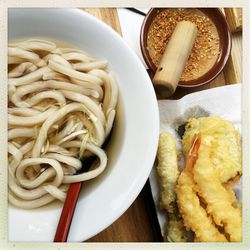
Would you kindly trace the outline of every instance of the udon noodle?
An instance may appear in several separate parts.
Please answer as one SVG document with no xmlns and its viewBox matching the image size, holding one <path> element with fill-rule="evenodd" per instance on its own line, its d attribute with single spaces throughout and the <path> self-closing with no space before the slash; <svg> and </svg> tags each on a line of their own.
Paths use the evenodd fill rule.
<svg viewBox="0 0 250 250">
<path fill-rule="evenodd" d="M 61 48 L 51 41 L 36 39 L 31 39 L 9 45 L 8 50 L 8 142 L 9 202 L 15 206 L 26 209 L 41 207 L 55 200 L 65 201 L 68 187 L 70 183 L 85 181 L 96 177 L 103 172 L 107 164 L 107 155 L 101 147 L 111 130 L 115 116 L 118 94 L 118 90 L 114 74 L 108 69 L 106 60 L 99 60 L 80 50 L 66 47 Z M 82 168 L 82 159 L 91 155 L 96 155 L 97 159 L 89 171 L 82 173 L 77 172 Z"/>
</svg>

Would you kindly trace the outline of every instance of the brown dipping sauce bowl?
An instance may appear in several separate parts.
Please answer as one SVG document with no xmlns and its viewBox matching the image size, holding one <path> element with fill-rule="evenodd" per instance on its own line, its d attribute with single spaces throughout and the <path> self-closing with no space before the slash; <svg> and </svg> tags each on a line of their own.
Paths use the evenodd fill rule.
<svg viewBox="0 0 250 250">
<path fill-rule="evenodd" d="M 198 78 L 187 81 L 181 81 L 178 83 L 178 87 L 190 88 L 191 87 L 197 87 L 208 83 L 215 79 L 221 72 L 226 64 L 230 54 L 231 50 L 232 40 L 231 35 L 228 24 L 225 17 L 221 11 L 217 8 L 196 8 L 208 17 L 214 24 L 217 30 L 219 37 L 219 54 L 215 63 L 210 70 L 205 73 L 205 74 Z M 141 28 L 140 37 L 140 45 L 143 57 L 147 65 L 152 72 L 155 73 L 157 69 L 150 56 L 147 47 L 147 41 L 149 28 L 154 19 L 158 13 L 166 8 L 151 8 L 145 17 Z"/>
</svg>

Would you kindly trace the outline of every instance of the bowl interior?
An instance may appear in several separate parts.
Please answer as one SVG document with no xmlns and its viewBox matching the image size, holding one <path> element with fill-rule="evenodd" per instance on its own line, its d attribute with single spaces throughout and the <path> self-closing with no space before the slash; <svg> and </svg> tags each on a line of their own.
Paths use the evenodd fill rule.
<svg viewBox="0 0 250 250">
<path fill-rule="evenodd" d="M 216 8 L 197 8 L 202 12 L 213 22 L 217 29 L 219 37 L 220 44 L 218 57 L 214 65 L 207 73 L 200 77 L 196 79 L 188 81 L 180 81 L 178 84 L 179 87 L 195 87 L 203 85 L 208 83 L 215 79 L 219 75 L 223 69 L 229 57 L 231 50 L 231 34 L 229 30 L 227 22 L 224 16 L 220 10 Z M 140 37 L 140 44 L 143 57 L 148 67 L 154 72 L 156 71 L 156 67 L 151 58 L 148 51 L 147 46 L 147 39 L 149 28 L 155 17 L 159 12 L 166 8 L 152 8 L 147 14 L 142 25 Z"/>
<path fill-rule="evenodd" d="M 83 241 L 97 234 L 116 220 L 131 204 L 140 192 L 148 177 L 153 164 L 158 144 L 159 124 L 159 119 L 157 102 L 151 82 L 144 67 L 138 58 L 117 33 L 104 23 L 84 12 L 76 9 L 24 9 L 9 9 L 8 18 L 8 32 L 9 40 L 23 39 L 33 37 L 41 37 L 63 42 L 82 49 L 101 58 L 106 58 L 109 63 L 109 68 L 113 70 L 117 76 L 119 92 L 119 99 L 115 123 L 110 141 L 107 147 L 108 165 L 104 173 L 94 181 L 89 181 L 80 194 L 68 239 L 70 241 Z M 26 211 L 9 206 L 9 241 L 52 241 L 61 211 L 62 205 L 57 203 L 44 208 Z"/>
</svg>

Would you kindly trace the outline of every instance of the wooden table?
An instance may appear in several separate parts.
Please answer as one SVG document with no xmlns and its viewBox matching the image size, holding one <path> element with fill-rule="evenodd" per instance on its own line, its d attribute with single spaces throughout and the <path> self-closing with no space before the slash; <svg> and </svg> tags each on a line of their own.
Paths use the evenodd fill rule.
<svg viewBox="0 0 250 250">
<path fill-rule="evenodd" d="M 126 212 L 116 221 L 106 229 L 94 237 L 88 240 L 90 242 L 154 242 L 155 240 L 154 231 L 150 222 L 150 217 L 147 210 L 145 192 L 142 191 L 134 202 Z M 227 64 L 223 72 L 211 83 L 198 88 L 189 90 L 185 89 L 178 89 L 172 98 L 177 99 L 189 93 L 225 85 L 230 84 L 241 83 L 242 42 L 242 37 L 241 32 L 233 33 L 233 42 L 231 55 Z M 86 11 L 107 23 L 109 25 L 121 35 L 122 33 L 116 8 L 104 8 L 100 9 L 96 8 L 94 9 L 84 9 Z"/>
</svg>

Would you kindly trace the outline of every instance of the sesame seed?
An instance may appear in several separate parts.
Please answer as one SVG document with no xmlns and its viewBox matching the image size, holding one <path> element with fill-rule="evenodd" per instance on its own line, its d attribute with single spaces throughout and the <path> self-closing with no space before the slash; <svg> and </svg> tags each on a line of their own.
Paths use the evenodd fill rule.
<svg viewBox="0 0 250 250">
<path fill-rule="evenodd" d="M 166 9 L 159 11 L 149 28 L 147 40 L 147 48 L 151 58 L 154 64 L 158 66 L 162 56 L 174 30 L 178 22 L 185 20 L 186 21 L 190 21 L 196 24 L 198 32 L 196 40 L 190 56 L 181 78 L 182 81 L 192 80 L 201 76 L 209 70 L 214 64 L 218 56 L 219 52 L 219 40 L 218 33 L 215 26 L 210 19 L 202 14 L 199 10 L 195 9 L 189 9 L 179 8 L 177 9 Z"/>
</svg>

